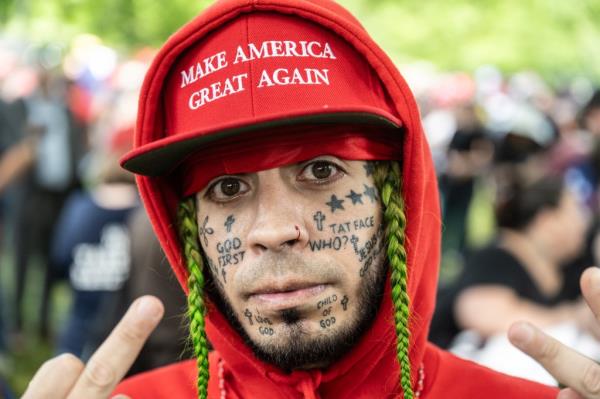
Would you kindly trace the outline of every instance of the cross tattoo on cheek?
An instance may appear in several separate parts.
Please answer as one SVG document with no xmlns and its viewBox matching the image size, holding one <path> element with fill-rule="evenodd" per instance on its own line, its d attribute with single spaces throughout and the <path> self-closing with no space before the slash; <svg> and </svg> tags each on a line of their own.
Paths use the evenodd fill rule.
<svg viewBox="0 0 600 399">
<path fill-rule="evenodd" d="M 357 253 L 359 252 L 358 247 L 358 241 L 359 241 L 358 237 L 353 234 L 351 237 L 350 242 L 351 242 L 355 253 Z"/>
<path fill-rule="evenodd" d="M 314 214 L 313 218 L 317 225 L 317 229 L 320 231 L 323 231 L 323 222 L 326 218 L 326 216 L 320 211 L 318 211 L 318 212 Z"/>
<path fill-rule="evenodd" d="M 249 309 L 246 309 L 244 313 L 244 316 L 248 318 L 250 325 L 253 325 L 252 316 L 252 314 Z"/>
<path fill-rule="evenodd" d="M 231 231 L 232 226 L 236 219 L 235 219 L 233 215 L 229 215 L 226 220 L 224 224 L 224 225 L 226 228 L 227 233 L 230 233 Z"/>
<path fill-rule="evenodd" d="M 341 304 L 343 308 L 344 311 L 348 310 L 347 309 L 347 305 L 349 301 L 348 297 L 345 294 L 341 302 Z"/>
</svg>

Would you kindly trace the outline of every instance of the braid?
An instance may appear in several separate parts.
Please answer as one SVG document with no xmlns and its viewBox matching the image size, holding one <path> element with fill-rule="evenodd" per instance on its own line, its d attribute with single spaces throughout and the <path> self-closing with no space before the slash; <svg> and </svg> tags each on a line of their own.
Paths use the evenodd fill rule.
<svg viewBox="0 0 600 399">
<path fill-rule="evenodd" d="M 384 217 L 386 223 L 387 251 L 388 260 L 391 270 L 391 282 L 397 340 L 397 355 L 401 371 L 400 380 L 405 399 L 413 399 L 414 395 L 411 383 L 411 368 L 409 356 L 409 344 L 410 334 L 408 326 L 410 302 L 407 289 L 407 256 L 405 248 L 405 235 L 406 219 L 404 209 L 404 202 L 401 195 L 401 174 L 398 162 L 377 162 L 374 173 L 375 182 L 380 193 L 383 205 Z"/>
<path fill-rule="evenodd" d="M 198 398 L 206 399 L 208 395 L 209 368 L 208 363 L 208 343 L 205 331 L 205 322 L 206 306 L 203 296 L 204 286 L 203 263 L 200 246 L 198 239 L 198 226 L 196 218 L 196 208 L 194 196 L 181 201 L 178 211 L 179 229 L 180 237 L 183 247 L 183 254 L 186 261 L 189 274 L 188 281 L 188 315 L 190 323 L 190 336 L 197 362 L 198 370 L 198 378 L 197 382 Z"/>
</svg>

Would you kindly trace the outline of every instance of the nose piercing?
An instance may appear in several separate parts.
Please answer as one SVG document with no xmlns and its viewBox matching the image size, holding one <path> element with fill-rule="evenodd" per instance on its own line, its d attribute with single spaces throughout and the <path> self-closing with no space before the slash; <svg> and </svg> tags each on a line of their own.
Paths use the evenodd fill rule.
<svg viewBox="0 0 600 399">
<path fill-rule="evenodd" d="M 298 237 L 297 235 L 296 240 L 299 240 L 300 238 L 301 232 L 300 234 L 300 229 L 296 224 L 294 227 L 298 234 Z"/>
</svg>

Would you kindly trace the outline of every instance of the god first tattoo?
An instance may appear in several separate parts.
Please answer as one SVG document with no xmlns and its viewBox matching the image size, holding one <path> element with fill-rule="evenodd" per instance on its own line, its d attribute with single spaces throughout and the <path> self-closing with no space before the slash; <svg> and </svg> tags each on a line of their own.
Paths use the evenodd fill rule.
<svg viewBox="0 0 600 399">
<path fill-rule="evenodd" d="M 223 267 L 230 265 L 236 265 L 241 262 L 242 262 L 244 258 L 245 250 L 240 250 L 242 246 L 242 240 L 238 237 L 233 237 L 235 238 L 225 240 L 225 241 L 217 243 L 216 248 L 220 255 L 218 259 L 219 266 Z"/>
</svg>

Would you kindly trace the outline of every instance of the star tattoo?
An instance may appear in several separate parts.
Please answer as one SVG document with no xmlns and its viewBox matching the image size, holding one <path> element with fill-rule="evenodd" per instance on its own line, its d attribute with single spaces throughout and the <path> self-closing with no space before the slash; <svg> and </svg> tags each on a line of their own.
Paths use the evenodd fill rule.
<svg viewBox="0 0 600 399">
<path fill-rule="evenodd" d="M 362 199 L 362 194 L 359 194 L 351 190 L 350 194 L 345 197 L 351 199 L 352 203 L 352 205 L 356 205 L 358 203 L 363 204 Z"/>
<path fill-rule="evenodd" d="M 203 222 L 202 226 L 199 227 L 198 232 L 199 236 L 203 239 L 205 246 L 208 246 L 208 242 L 207 235 L 211 235 L 214 234 L 214 230 L 210 227 L 207 227 L 208 218 L 208 214 Z"/>
<path fill-rule="evenodd" d="M 374 187 L 368 186 L 365 184 L 364 183 L 365 191 L 362 193 L 365 195 L 370 199 L 373 204 L 377 199 L 377 193 Z"/>
<path fill-rule="evenodd" d="M 328 202 L 326 202 L 326 205 L 330 206 L 332 214 L 333 213 L 334 213 L 336 209 L 345 210 L 343 206 L 343 204 L 344 200 L 342 200 L 338 199 L 335 195 L 332 195 L 331 198 L 332 199 Z"/>
<path fill-rule="evenodd" d="M 363 166 L 366 172 L 367 177 L 370 176 L 374 173 L 375 166 L 373 162 L 366 162 Z"/>
</svg>

